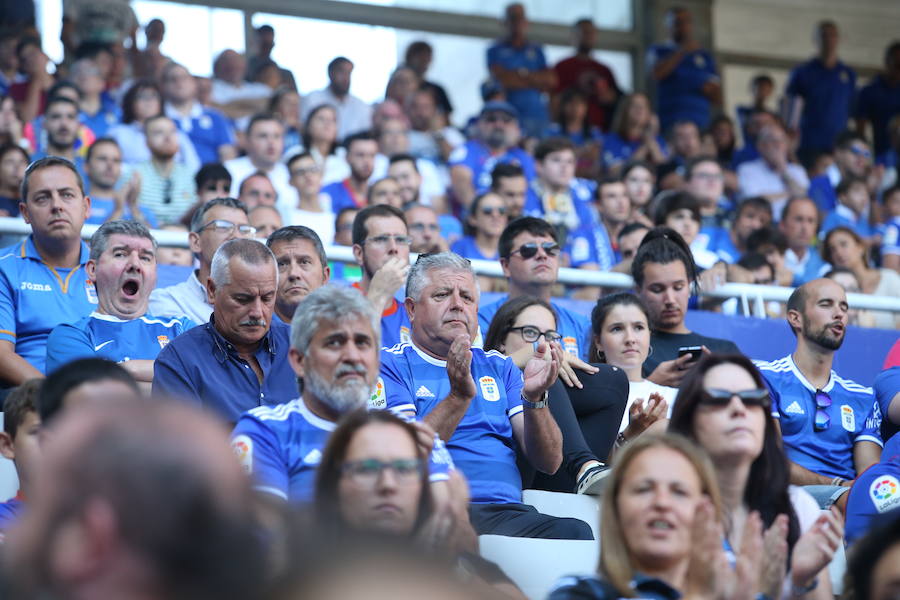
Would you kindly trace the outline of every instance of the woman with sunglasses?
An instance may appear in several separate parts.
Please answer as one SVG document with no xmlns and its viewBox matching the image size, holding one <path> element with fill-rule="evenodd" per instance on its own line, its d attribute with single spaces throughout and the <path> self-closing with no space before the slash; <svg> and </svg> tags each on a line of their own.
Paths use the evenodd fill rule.
<svg viewBox="0 0 900 600">
<path fill-rule="evenodd" d="M 592 373 L 578 373 L 582 388 L 566 387 L 558 380 L 549 390 L 550 409 L 562 433 L 563 440 L 564 468 L 552 477 L 537 473 L 520 459 L 519 464 L 525 486 L 558 491 L 598 494 L 608 471 L 599 456 L 605 458 L 609 453 L 615 438 L 617 425 L 624 408 L 627 385 L 621 372 L 607 367 Z M 508 356 L 523 370 L 541 340 L 558 345 L 561 337 L 557 330 L 557 314 L 549 303 L 531 296 L 520 296 L 507 301 L 498 309 L 485 335 L 484 346 L 485 351 L 495 350 Z"/>
<path fill-rule="evenodd" d="M 758 517 L 751 519 L 737 557 L 740 569 L 729 569 L 721 540 L 722 509 L 717 482 L 708 457 L 695 445 L 678 434 L 642 436 L 619 454 L 601 504 L 601 537 L 599 571 L 597 575 L 564 577 L 549 594 L 549 600 L 616 600 L 633 597 L 649 600 L 677 600 L 681 598 L 717 600 L 750 600 L 757 596 L 759 565 L 762 542 Z"/>
<path fill-rule="evenodd" d="M 499 239 L 508 222 L 506 203 L 499 195 L 489 191 L 475 197 L 469 209 L 468 215 L 463 225 L 464 236 L 456 240 L 451 246 L 450 250 L 465 258 L 470 259 L 495 261 L 499 260 L 499 253 L 498 249 Z M 495 278 L 479 277 L 479 284 L 482 291 L 502 291 L 500 285 L 502 281 Z"/>
<path fill-rule="evenodd" d="M 650 351 L 650 330 L 648 313 L 642 301 L 631 293 L 622 292 L 600 298 L 592 310 L 591 321 L 593 340 L 591 362 L 604 362 L 625 371 L 629 381 L 629 395 L 616 440 L 616 445 L 621 446 L 647 430 L 664 431 L 668 423 L 667 419 L 677 393 L 677 389 L 656 384 L 643 377 L 642 367 Z"/>
<path fill-rule="evenodd" d="M 828 566 L 843 537 L 843 524 L 836 507 L 822 514 L 816 501 L 802 488 L 789 485 L 789 466 L 771 410 L 771 399 L 762 376 L 749 359 L 740 354 L 711 354 L 703 357 L 684 379 L 676 399 L 668 431 L 682 434 L 694 440 L 707 451 L 712 460 L 721 493 L 727 527 L 724 542 L 727 551 L 735 547 L 751 515 L 757 513 L 767 531 L 767 549 L 764 556 L 764 569 L 780 576 L 769 580 L 769 588 L 759 590 L 771 597 L 831 600 L 832 596 Z"/>
<path fill-rule="evenodd" d="M 515 586 L 497 566 L 477 556 L 477 540 L 468 519 L 468 490 L 462 476 L 451 478 L 450 519 L 442 519 L 442 525 L 431 518 L 436 505 L 429 482 L 427 453 L 415 426 L 386 410 L 357 410 L 344 417 L 330 436 L 317 471 L 314 505 L 314 516 L 323 540 L 334 543 L 361 538 L 393 539 L 402 542 L 412 542 L 420 551 L 446 557 L 454 563 L 457 572 L 467 577 L 478 577 L 514 598 L 524 598 Z"/>
</svg>

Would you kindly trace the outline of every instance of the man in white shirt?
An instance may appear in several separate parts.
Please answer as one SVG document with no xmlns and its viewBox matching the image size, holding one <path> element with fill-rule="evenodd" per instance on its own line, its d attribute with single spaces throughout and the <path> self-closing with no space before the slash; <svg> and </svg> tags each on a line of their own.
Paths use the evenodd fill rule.
<svg viewBox="0 0 900 600">
<path fill-rule="evenodd" d="M 324 89 L 312 92 L 304 100 L 302 120 L 316 107 L 323 104 L 330 104 L 336 108 L 338 117 L 338 139 L 342 140 L 350 134 L 371 129 L 372 123 L 372 107 L 360 99 L 350 94 L 351 76 L 354 65 L 350 60 L 343 56 L 339 56 L 332 60 L 328 66 L 329 85 Z"/>
<path fill-rule="evenodd" d="M 803 167 L 798 164 L 789 162 L 788 152 L 789 148 L 787 134 L 780 124 L 772 124 L 763 128 L 759 135 L 757 144 L 760 155 L 758 159 L 741 164 L 738 169 L 739 196 L 744 197 L 765 196 L 773 206 L 773 214 L 780 215 L 782 209 L 789 199 L 805 196 L 809 187 L 809 180 Z"/>
<path fill-rule="evenodd" d="M 248 155 L 226 161 L 225 166 L 232 178 L 230 196 L 239 197 L 241 183 L 252 174 L 260 172 L 267 176 L 276 190 L 278 198 L 277 208 L 286 222 L 291 210 L 297 203 L 297 191 L 291 186 L 288 168 L 281 160 L 284 148 L 284 128 L 281 122 L 271 114 L 258 114 L 251 118 L 246 130 L 245 143 Z"/>
<path fill-rule="evenodd" d="M 264 109 L 272 92 L 271 88 L 261 83 L 251 83 L 244 80 L 244 75 L 246 71 L 246 59 L 240 54 L 230 49 L 222 52 L 215 60 L 213 69 L 214 73 L 211 92 L 211 100 L 214 106 L 233 119 L 241 119 Z"/>
</svg>

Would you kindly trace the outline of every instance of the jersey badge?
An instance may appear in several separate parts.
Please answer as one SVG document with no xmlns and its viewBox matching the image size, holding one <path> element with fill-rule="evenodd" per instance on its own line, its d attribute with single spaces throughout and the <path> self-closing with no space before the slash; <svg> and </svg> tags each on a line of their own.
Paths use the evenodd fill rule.
<svg viewBox="0 0 900 600">
<path fill-rule="evenodd" d="M 500 393 L 499 388 L 494 378 L 490 376 L 484 376 L 479 379 L 479 383 L 482 395 L 483 398 L 487 401 L 495 402 L 500 400 Z"/>
<path fill-rule="evenodd" d="M 98 299 L 96 289 L 93 281 L 89 280 L 86 280 L 85 287 L 86 294 L 88 301 L 94 304 L 98 304 Z"/>
<path fill-rule="evenodd" d="M 853 432 L 856 430 L 854 409 L 848 405 L 841 405 L 840 409 L 841 417 L 841 423 L 844 429 L 849 432 Z"/>
<path fill-rule="evenodd" d="M 170 341 L 167 335 L 160 335 L 156 337 L 161 349 L 165 347 L 169 342 Z"/>
<path fill-rule="evenodd" d="M 567 336 L 562 339 L 562 343 L 564 350 L 568 353 L 573 355 L 578 356 L 578 345 L 576 337 Z"/>
<path fill-rule="evenodd" d="M 238 435 L 232 440 L 231 445 L 232 449 L 235 454 L 242 469 L 247 473 L 252 473 L 253 457 L 253 442 L 247 435 Z"/>
<path fill-rule="evenodd" d="M 386 409 L 386 397 L 383 379 L 379 376 L 376 383 L 369 400 L 369 408 L 376 409 Z"/>
<path fill-rule="evenodd" d="M 886 475 L 875 479 L 870 486 L 870 497 L 872 501 L 879 513 L 883 513 L 900 506 L 900 481 L 892 475 Z"/>
</svg>

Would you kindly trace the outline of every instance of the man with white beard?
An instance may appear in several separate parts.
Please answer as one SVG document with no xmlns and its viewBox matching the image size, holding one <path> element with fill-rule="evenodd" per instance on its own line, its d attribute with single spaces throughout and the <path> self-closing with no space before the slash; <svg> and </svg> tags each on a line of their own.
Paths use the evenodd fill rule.
<svg viewBox="0 0 900 600">
<path fill-rule="evenodd" d="M 253 476 L 255 489 L 265 495 L 296 503 L 311 502 L 315 481 L 315 474 L 325 445 L 338 420 L 346 413 L 366 406 L 369 400 L 375 408 L 384 407 L 383 385 L 379 378 L 380 321 L 366 298 L 351 288 L 326 285 L 310 293 L 296 309 L 291 326 L 291 347 L 288 358 L 301 386 L 300 398 L 277 406 L 262 406 L 251 410 L 241 416 L 232 434 L 232 447 L 244 469 Z M 449 457 L 438 439 L 431 462 L 431 481 L 447 480 Z"/>
</svg>

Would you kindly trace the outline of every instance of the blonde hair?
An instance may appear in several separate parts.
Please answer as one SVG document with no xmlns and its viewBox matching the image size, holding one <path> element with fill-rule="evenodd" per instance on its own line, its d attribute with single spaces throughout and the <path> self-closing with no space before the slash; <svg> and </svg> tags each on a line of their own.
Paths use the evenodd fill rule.
<svg viewBox="0 0 900 600">
<path fill-rule="evenodd" d="M 647 434 L 642 435 L 631 442 L 615 455 L 615 462 L 608 486 L 604 494 L 601 506 L 600 536 L 602 541 L 600 553 L 599 570 L 603 577 L 624 597 L 635 597 L 631 583 L 635 570 L 625 539 L 623 527 L 617 507 L 617 499 L 622 487 L 625 474 L 635 458 L 647 450 L 655 448 L 664 448 L 672 450 L 683 456 L 693 467 L 700 481 L 701 492 L 711 499 L 717 519 L 721 520 L 723 515 L 722 506 L 715 472 L 709 458 L 701 448 L 685 437 L 678 434 L 666 433 L 661 435 Z"/>
</svg>

